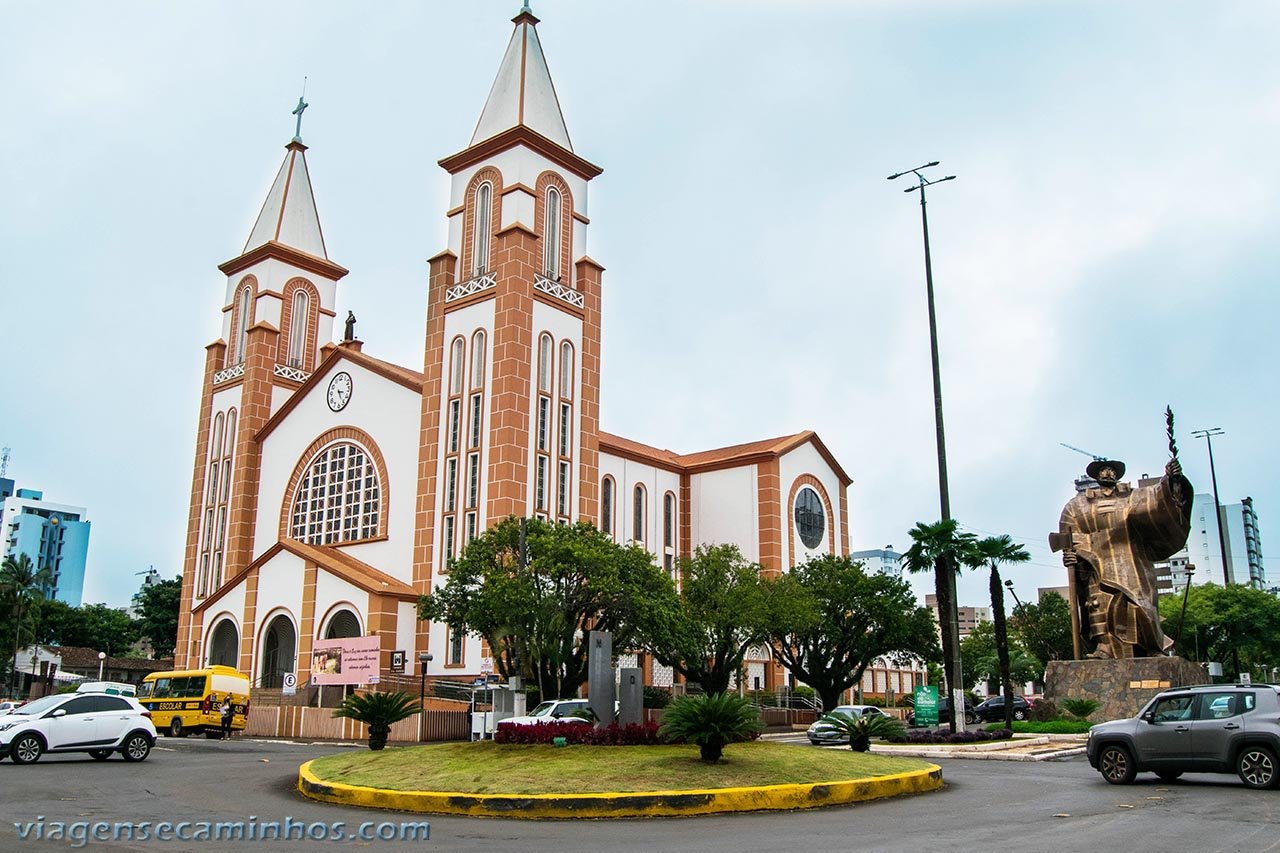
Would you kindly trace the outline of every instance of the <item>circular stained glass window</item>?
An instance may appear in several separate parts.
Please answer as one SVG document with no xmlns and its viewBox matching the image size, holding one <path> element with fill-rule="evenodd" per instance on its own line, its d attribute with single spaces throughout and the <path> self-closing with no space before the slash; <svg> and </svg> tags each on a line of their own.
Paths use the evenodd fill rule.
<svg viewBox="0 0 1280 853">
<path fill-rule="evenodd" d="M 811 549 L 816 548 L 822 540 L 825 529 L 825 515 L 821 499 L 815 490 L 806 486 L 797 493 L 794 509 L 795 523 L 801 540 L 805 547 Z"/>
</svg>

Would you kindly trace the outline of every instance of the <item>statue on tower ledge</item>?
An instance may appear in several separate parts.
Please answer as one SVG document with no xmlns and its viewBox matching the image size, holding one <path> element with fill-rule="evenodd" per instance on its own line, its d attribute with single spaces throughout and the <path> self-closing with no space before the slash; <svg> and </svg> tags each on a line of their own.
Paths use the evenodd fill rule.
<svg viewBox="0 0 1280 853">
<path fill-rule="evenodd" d="M 1122 461 L 1097 459 L 1087 467 L 1087 474 L 1099 484 L 1074 497 L 1062 510 L 1058 533 L 1050 534 L 1050 547 L 1061 552 L 1068 574 L 1076 659 L 1118 659 L 1167 655 L 1173 644 L 1163 633 L 1157 608 L 1155 561 L 1167 559 L 1185 544 L 1190 528 L 1192 488 L 1174 454 L 1165 467 L 1165 475 L 1156 483 L 1135 488 L 1119 481 L 1126 469 Z"/>
</svg>

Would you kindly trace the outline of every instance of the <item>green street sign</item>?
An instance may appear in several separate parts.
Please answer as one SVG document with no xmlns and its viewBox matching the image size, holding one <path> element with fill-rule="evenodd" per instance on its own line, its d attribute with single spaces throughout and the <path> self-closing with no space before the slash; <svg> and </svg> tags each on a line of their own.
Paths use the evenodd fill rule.
<svg viewBox="0 0 1280 853">
<path fill-rule="evenodd" d="M 935 726 L 939 725 L 938 702 L 938 688 L 932 684 L 928 686 L 917 686 L 914 693 L 915 711 L 915 721 L 917 725 L 926 726 Z"/>
</svg>

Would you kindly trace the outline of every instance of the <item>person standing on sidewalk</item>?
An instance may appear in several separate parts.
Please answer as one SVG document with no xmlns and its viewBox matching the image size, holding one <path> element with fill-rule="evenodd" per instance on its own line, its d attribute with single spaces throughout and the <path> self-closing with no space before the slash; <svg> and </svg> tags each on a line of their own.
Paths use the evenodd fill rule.
<svg viewBox="0 0 1280 853">
<path fill-rule="evenodd" d="M 234 712 L 234 707 L 231 700 L 231 694 L 227 693 L 220 708 L 223 737 L 230 739 L 232 732 L 232 724 Z"/>
</svg>

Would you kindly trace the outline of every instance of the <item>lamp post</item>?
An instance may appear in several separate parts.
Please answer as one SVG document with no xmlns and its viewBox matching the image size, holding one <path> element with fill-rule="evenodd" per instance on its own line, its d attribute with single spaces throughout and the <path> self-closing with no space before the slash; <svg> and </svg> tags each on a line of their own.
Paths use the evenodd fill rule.
<svg viewBox="0 0 1280 853">
<path fill-rule="evenodd" d="M 425 684 L 428 664 L 433 660 L 432 654 L 428 652 L 423 652 L 418 655 L 421 674 L 420 701 L 420 707 L 419 711 L 420 717 L 420 742 L 425 738 L 425 715 L 423 706 L 425 702 Z"/>
<path fill-rule="evenodd" d="M 98 652 L 99 667 L 99 671 L 98 678 L 99 681 L 103 680 L 103 669 L 106 656 L 105 652 Z"/>
<path fill-rule="evenodd" d="M 1176 652 L 1177 643 L 1180 638 L 1185 622 L 1185 616 L 1190 588 L 1195 570 L 1195 565 L 1188 563 L 1186 570 L 1186 581 L 1184 589 L 1184 596 L 1181 608 L 1181 613 L 1178 628 L 1178 633 L 1174 639 L 1174 646 L 1172 651 Z"/>
<path fill-rule="evenodd" d="M 936 318 L 927 217 L 926 188 L 934 184 L 954 180 L 954 174 L 935 180 L 928 180 L 920 171 L 938 165 L 938 160 L 888 176 L 888 180 L 894 180 L 907 174 L 913 174 L 917 179 L 917 184 L 903 191 L 909 193 L 919 190 L 923 233 L 927 301 L 930 335 L 941 518 L 945 522 L 951 519 L 949 496 Z M 952 653 L 948 683 L 952 690 L 960 690 L 963 681 L 959 645 L 958 622 L 958 604 L 956 598 L 955 569 L 947 558 L 938 568 L 944 575 L 939 584 L 940 589 L 949 599 L 948 611 L 945 615 L 947 637 Z"/>
<path fill-rule="evenodd" d="M 1216 478 L 1216 472 L 1212 450 L 1212 436 L 1226 434 L 1219 426 L 1203 430 L 1192 431 L 1192 435 L 1205 438 L 1207 445 L 1211 471 L 1211 477 L 1215 503 L 1215 517 L 1218 530 L 1220 549 L 1223 565 L 1224 586 L 1231 583 L 1223 515 Z"/>
</svg>

